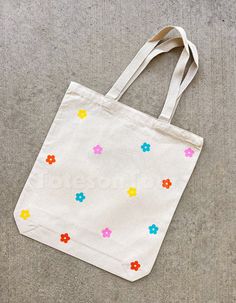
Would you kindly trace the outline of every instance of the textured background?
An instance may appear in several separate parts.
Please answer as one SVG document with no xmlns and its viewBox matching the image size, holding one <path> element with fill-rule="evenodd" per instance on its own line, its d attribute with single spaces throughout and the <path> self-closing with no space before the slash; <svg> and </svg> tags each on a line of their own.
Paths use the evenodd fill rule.
<svg viewBox="0 0 236 303">
<path fill-rule="evenodd" d="M 211 303 L 232 303 L 236 298 L 234 288 L 235 241 L 233 234 L 235 223 L 235 159 L 236 108 L 235 104 L 236 82 L 235 66 L 236 28 L 236 1 L 186 0 L 119 0 L 113 1 L 97 0 L 91 1 L 59 0 L 0 0 L 0 94 L 0 120 L 1 160 L 0 201 L 0 303 L 23 303 L 91 303 L 173 303 L 184 302 Z M 200 70 L 193 83 L 184 95 L 172 123 L 205 137 L 205 145 L 200 159 L 176 212 L 151 274 L 140 281 L 130 283 L 83 262 L 20 235 L 14 222 L 12 213 L 18 198 L 70 81 L 73 80 L 105 94 L 148 37 L 166 24 L 176 24 L 185 28 L 190 38 L 198 47 L 200 58 Z M 120 101 L 154 116 L 160 113 L 173 69 L 180 52 L 174 51 L 153 61 Z"/>
</svg>

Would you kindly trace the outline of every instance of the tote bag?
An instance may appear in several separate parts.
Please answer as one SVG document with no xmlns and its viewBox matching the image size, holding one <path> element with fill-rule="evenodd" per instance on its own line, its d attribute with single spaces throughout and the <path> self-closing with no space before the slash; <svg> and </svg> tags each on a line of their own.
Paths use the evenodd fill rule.
<svg viewBox="0 0 236 303">
<path fill-rule="evenodd" d="M 203 139 L 199 136 L 171 124 L 171 120 L 182 94 L 197 72 L 198 66 L 198 55 L 195 45 L 187 39 L 185 31 L 181 27 L 167 26 L 146 42 L 110 90 L 105 96 L 75 82 L 71 82 L 57 113 L 17 203 L 14 213 L 14 217 L 20 233 L 45 244 L 96 266 L 130 281 L 135 281 L 150 273 L 178 203 L 192 173 L 202 148 Z M 153 58 L 176 47 L 182 47 L 183 49 L 172 76 L 164 107 L 158 119 L 117 101 Z M 178 30 L 180 37 L 166 39 L 166 35 L 173 29 Z"/>
</svg>

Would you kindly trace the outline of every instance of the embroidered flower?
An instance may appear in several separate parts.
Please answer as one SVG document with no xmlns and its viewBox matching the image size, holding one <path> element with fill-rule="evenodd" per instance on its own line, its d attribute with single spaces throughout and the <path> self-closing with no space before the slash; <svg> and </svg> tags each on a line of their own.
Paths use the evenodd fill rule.
<svg viewBox="0 0 236 303">
<path fill-rule="evenodd" d="M 29 218 L 30 217 L 30 213 L 29 210 L 22 210 L 20 216 L 21 218 L 25 220 Z"/>
<path fill-rule="evenodd" d="M 109 238 L 111 235 L 112 231 L 108 228 L 107 227 L 100 232 L 102 232 L 102 236 L 105 238 Z"/>
<path fill-rule="evenodd" d="M 66 243 L 70 240 L 70 238 L 68 234 L 69 233 L 64 233 L 66 234 L 61 234 L 61 238 L 60 241 Z"/>
<path fill-rule="evenodd" d="M 103 150 L 103 148 L 99 145 L 97 145 L 93 147 L 94 154 L 101 154 Z"/>
<path fill-rule="evenodd" d="M 87 111 L 82 109 L 80 109 L 77 114 L 80 119 L 83 119 L 87 117 Z"/>
<path fill-rule="evenodd" d="M 79 192 L 81 193 L 76 193 L 75 200 L 80 202 L 84 202 L 83 201 L 86 197 L 83 192 Z"/>
<path fill-rule="evenodd" d="M 160 229 L 155 225 L 157 224 L 151 224 L 153 225 L 149 226 L 149 233 L 152 234 L 157 234 L 158 229 Z"/>
<path fill-rule="evenodd" d="M 145 152 L 149 152 L 150 150 L 151 145 L 145 142 L 141 145 L 141 148 L 144 153 Z"/>
<path fill-rule="evenodd" d="M 55 155 L 48 155 L 46 159 L 46 162 L 51 165 L 52 164 L 56 162 Z"/>
<path fill-rule="evenodd" d="M 188 148 L 184 150 L 185 156 L 186 157 L 192 157 L 194 153 L 194 150 L 193 149 L 189 147 L 190 148 Z"/>
<path fill-rule="evenodd" d="M 131 262 L 130 265 L 130 269 L 133 270 L 138 271 L 141 266 L 138 262 L 139 261 L 133 261 L 135 262 Z"/>
<path fill-rule="evenodd" d="M 130 197 L 136 196 L 137 192 L 135 187 L 130 187 L 127 192 Z"/>
<path fill-rule="evenodd" d="M 162 186 L 165 188 L 169 189 L 172 185 L 171 181 L 169 180 L 171 179 L 165 179 L 167 180 L 162 180 Z"/>
</svg>

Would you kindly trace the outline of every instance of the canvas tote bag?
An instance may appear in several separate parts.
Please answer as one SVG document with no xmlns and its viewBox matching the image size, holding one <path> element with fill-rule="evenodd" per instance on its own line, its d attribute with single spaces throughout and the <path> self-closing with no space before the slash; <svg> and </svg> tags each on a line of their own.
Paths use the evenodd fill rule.
<svg viewBox="0 0 236 303">
<path fill-rule="evenodd" d="M 94 265 L 130 281 L 135 281 L 150 273 L 178 203 L 192 173 L 202 148 L 203 138 L 170 123 L 182 94 L 197 72 L 198 66 L 198 55 L 195 45 L 187 39 L 185 31 L 181 27 L 168 26 L 146 42 L 110 90 L 105 96 L 75 82 L 71 82 L 37 158 L 32 170 L 21 194 L 14 212 L 14 217 L 20 233 Z M 158 119 L 118 102 L 121 96 L 153 58 L 176 47 L 183 47 L 182 52 L 173 73 L 169 89 L 163 109 Z M 174 38 L 164 38 L 173 29 L 177 30 L 181 36 Z"/>
</svg>

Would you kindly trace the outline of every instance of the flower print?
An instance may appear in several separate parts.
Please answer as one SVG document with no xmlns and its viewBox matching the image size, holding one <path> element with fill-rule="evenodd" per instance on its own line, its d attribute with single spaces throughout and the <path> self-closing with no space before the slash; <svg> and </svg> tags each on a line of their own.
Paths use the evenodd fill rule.
<svg viewBox="0 0 236 303">
<path fill-rule="evenodd" d="M 130 197 L 136 196 L 137 192 L 135 187 L 130 187 L 127 192 Z"/>
<path fill-rule="evenodd" d="M 172 185 L 172 181 L 171 183 L 170 179 L 164 179 L 166 180 L 162 180 L 162 185 L 163 187 L 169 189 Z"/>
<path fill-rule="evenodd" d="M 193 149 L 189 147 L 190 148 L 188 148 L 184 150 L 185 156 L 186 157 L 192 157 L 194 153 L 194 150 Z"/>
<path fill-rule="evenodd" d="M 141 146 L 142 151 L 145 152 L 149 152 L 150 150 L 151 145 L 148 143 L 144 142 Z"/>
<path fill-rule="evenodd" d="M 103 148 L 99 145 L 97 145 L 93 147 L 94 154 L 101 154 L 103 150 Z"/>
<path fill-rule="evenodd" d="M 29 218 L 30 217 L 30 213 L 29 210 L 22 210 L 20 214 L 20 217 L 25 220 Z"/>
<path fill-rule="evenodd" d="M 87 117 L 87 111 L 82 109 L 80 109 L 77 114 L 80 119 L 83 119 Z"/>
<path fill-rule="evenodd" d="M 149 233 L 152 234 L 157 234 L 157 231 L 160 229 L 155 225 L 157 224 L 151 224 L 153 225 L 149 226 Z"/>
<path fill-rule="evenodd" d="M 107 227 L 100 232 L 102 232 L 102 236 L 105 238 L 109 238 L 111 235 L 112 231 L 108 228 Z"/>
<path fill-rule="evenodd" d="M 64 233 L 66 234 L 61 234 L 61 236 L 60 241 L 66 243 L 70 240 L 70 238 L 68 234 L 69 233 Z"/>
<path fill-rule="evenodd" d="M 83 201 L 86 197 L 83 192 L 79 192 L 81 193 L 76 193 L 75 200 L 80 202 L 84 202 Z"/>
<path fill-rule="evenodd" d="M 139 261 L 133 261 L 135 262 L 131 262 L 130 265 L 130 269 L 133 270 L 138 271 L 141 266 L 138 262 Z"/>
<path fill-rule="evenodd" d="M 46 162 L 51 165 L 52 164 L 56 162 L 55 155 L 48 155 L 46 159 Z"/>
</svg>

